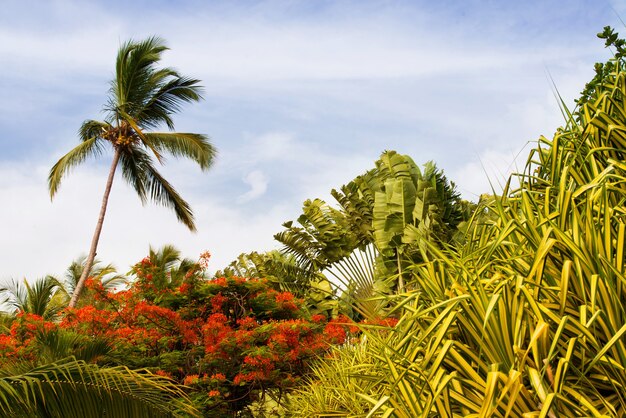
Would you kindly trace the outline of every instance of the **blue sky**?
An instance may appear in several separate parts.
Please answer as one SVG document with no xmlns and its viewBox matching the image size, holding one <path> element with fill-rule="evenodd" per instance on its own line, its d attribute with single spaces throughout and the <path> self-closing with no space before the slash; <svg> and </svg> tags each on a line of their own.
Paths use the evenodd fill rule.
<svg viewBox="0 0 626 418">
<path fill-rule="evenodd" d="M 166 39 L 171 49 L 163 61 L 204 82 L 205 101 L 189 106 L 175 119 L 177 130 L 206 133 L 220 152 L 216 164 L 208 173 L 201 173 L 188 162 L 169 160 L 163 172 L 194 207 L 199 231 L 191 235 L 167 209 L 151 205 L 144 207 L 119 177 L 114 186 L 98 256 L 125 271 L 147 253 L 148 245 L 175 244 L 190 258 L 206 249 L 213 253 L 212 269 L 221 268 L 242 252 L 278 248 L 272 238 L 284 221 L 296 218 L 305 199 L 319 197 L 330 200 L 329 192 L 370 168 L 383 150 L 392 149 L 412 156 L 419 164 L 433 159 L 469 200 L 490 190 L 490 181 L 497 185 L 518 164 L 524 161 L 528 144 L 542 135 L 550 136 L 563 121 L 547 75 L 548 71 L 569 106 L 593 73 L 593 62 L 606 60 L 611 54 L 595 36 L 606 24 L 625 32 L 618 16 L 626 16 L 626 3 L 611 1 L 192 1 L 4 1 L 0 21 L 0 229 L 0 280 L 62 273 L 69 263 L 87 250 L 96 218 L 110 155 L 87 163 L 66 179 L 53 203 L 46 190 L 47 170 L 77 142 L 76 131 L 84 119 L 99 118 L 113 71 L 114 55 L 121 42 L 156 34 Z"/>
</svg>

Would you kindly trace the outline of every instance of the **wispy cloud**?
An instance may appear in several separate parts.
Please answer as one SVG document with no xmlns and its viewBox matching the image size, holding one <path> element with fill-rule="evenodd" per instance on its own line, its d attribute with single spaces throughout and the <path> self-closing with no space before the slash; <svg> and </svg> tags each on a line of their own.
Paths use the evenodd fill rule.
<svg viewBox="0 0 626 418">
<path fill-rule="evenodd" d="M 256 170 L 247 174 L 243 179 L 243 180 L 251 189 L 238 197 L 237 200 L 240 203 L 245 203 L 250 201 L 256 199 L 261 196 L 266 192 L 269 181 L 262 171 Z"/>
</svg>

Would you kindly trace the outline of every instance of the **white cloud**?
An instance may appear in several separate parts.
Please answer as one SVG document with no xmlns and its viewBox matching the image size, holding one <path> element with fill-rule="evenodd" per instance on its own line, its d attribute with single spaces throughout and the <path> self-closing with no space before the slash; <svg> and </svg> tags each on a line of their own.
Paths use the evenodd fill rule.
<svg viewBox="0 0 626 418">
<path fill-rule="evenodd" d="M 80 168 L 65 180 L 54 202 L 50 202 L 46 188 L 47 167 L 27 165 L 20 166 L 0 164 L 0 219 L 2 266 L 0 273 L 0 284 L 11 278 L 25 277 L 32 279 L 49 274 L 60 275 L 73 259 L 87 251 L 96 221 L 106 174 L 105 170 L 96 170 L 86 167 Z M 134 192 L 117 177 L 112 191 L 97 256 L 107 262 L 113 262 L 123 272 L 146 255 L 150 244 L 156 247 L 170 243 L 180 248 L 184 255 L 194 258 L 207 248 L 213 255 L 210 268 L 214 270 L 225 266 L 241 252 L 275 248 L 272 235 L 279 230 L 280 224 L 291 216 L 281 202 L 253 214 L 241 212 L 237 207 L 213 196 L 191 195 L 183 188 L 178 188 L 183 196 L 187 197 L 195 212 L 198 231 L 195 235 L 181 225 L 170 210 L 150 204 L 143 207 Z"/>
<path fill-rule="evenodd" d="M 247 174 L 242 180 L 251 188 L 247 192 L 239 196 L 236 200 L 240 203 L 245 203 L 251 201 L 260 197 L 266 192 L 269 181 L 262 171 L 256 170 Z"/>
</svg>

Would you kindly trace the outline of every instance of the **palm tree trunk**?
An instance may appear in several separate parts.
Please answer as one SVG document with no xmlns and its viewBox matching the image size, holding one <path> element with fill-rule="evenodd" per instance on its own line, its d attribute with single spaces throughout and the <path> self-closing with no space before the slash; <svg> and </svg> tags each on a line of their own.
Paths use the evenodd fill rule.
<svg viewBox="0 0 626 418">
<path fill-rule="evenodd" d="M 120 156 L 120 151 L 116 147 L 113 157 L 102 201 L 99 218 L 93 236 L 89 253 L 87 257 L 83 271 L 80 278 L 77 283 L 68 306 L 74 308 L 83 289 L 85 281 L 88 276 L 93 265 L 100 236 L 106 211 L 109 197 L 115 173 Z"/>
</svg>

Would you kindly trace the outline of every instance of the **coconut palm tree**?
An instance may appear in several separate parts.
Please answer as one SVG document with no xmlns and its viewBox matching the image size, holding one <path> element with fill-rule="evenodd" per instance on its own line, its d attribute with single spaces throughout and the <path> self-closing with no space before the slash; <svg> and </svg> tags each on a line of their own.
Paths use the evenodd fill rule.
<svg viewBox="0 0 626 418">
<path fill-rule="evenodd" d="M 69 171 L 90 156 L 100 156 L 108 145 L 112 148 L 113 154 L 100 212 L 84 269 L 71 298 L 69 306 L 74 307 L 93 264 L 107 206 L 108 199 L 117 167 L 121 165 L 123 177 L 135 190 L 144 204 L 148 198 L 158 203 L 173 209 L 178 219 L 191 230 L 195 231 L 194 219 L 190 206 L 155 168 L 155 160 L 163 164 L 163 153 L 167 152 L 176 157 L 186 157 L 195 162 L 204 170 L 209 168 L 216 152 L 204 134 L 172 132 L 175 127 L 171 116 L 180 110 L 183 103 L 201 100 L 199 80 L 182 76 L 174 68 L 158 68 L 161 55 L 168 49 L 159 37 L 151 37 L 142 41 L 127 41 L 119 49 L 116 61 L 116 75 L 112 81 L 107 104 L 104 108 L 106 116 L 104 121 L 88 120 L 83 123 L 79 131 L 81 143 L 60 159 L 51 169 L 48 182 L 51 199 L 57 193 L 62 179 Z M 170 132 L 147 132 L 164 125 L 168 128 Z"/>
</svg>

